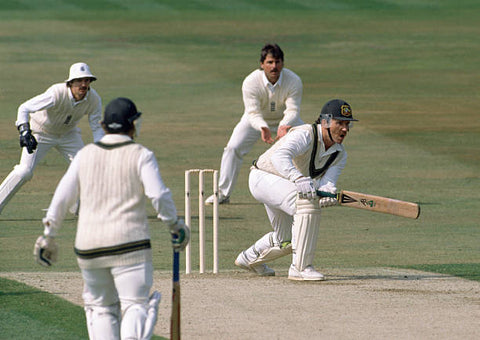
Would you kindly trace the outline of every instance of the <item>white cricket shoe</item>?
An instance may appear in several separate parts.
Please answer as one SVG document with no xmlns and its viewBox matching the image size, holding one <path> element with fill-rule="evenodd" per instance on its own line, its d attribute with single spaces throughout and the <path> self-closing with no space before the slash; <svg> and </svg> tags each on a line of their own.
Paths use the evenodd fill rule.
<svg viewBox="0 0 480 340">
<path fill-rule="evenodd" d="M 288 274 L 288 279 L 292 280 L 305 281 L 321 281 L 325 280 L 325 279 L 324 275 L 315 270 L 311 265 L 307 266 L 304 270 L 300 272 L 292 263 L 291 265 Z"/>
<path fill-rule="evenodd" d="M 218 204 L 229 204 L 230 202 L 229 196 L 225 196 L 221 194 L 219 194 L 218 200 Z M 211 195 L 205 200 L 205 204 L 208 205 L 213 205 L 214 201 L 214 199 L 215 195 Z"/>
<path fill-rule="evenodd" d="M 264 263 L 260 264 L 249 264 L 243 251 L 238 255 L 238 256 L 236 260 L 235 261 L 235 265 L 243 269 L 254 272 L 255 273 L 260 276 L 275 276 L 275 271 Z"/>
</svg>

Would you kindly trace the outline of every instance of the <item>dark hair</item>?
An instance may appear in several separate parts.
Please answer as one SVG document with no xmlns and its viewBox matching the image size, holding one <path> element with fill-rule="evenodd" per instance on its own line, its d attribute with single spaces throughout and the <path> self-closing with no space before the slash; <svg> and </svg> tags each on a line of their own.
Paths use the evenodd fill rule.
<svg viewBox="0 0 480 340">
<path fill-rule="evenodd" d="M 268 55 L 270 54 L 271 55 L 275 58 L 284 61 L 284 54 L 280 47 L 276 44 L 265 44 L 262 49 L 261 52 L 260 62 L 263 63 Z"/>
</svg>

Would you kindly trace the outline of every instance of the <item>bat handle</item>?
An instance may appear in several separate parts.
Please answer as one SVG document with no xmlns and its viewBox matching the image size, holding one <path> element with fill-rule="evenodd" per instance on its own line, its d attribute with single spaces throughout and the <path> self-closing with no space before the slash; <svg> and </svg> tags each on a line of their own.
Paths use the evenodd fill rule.
<svg viewBox="0 0 480 340">
<path fill-rule="evenodd" d="M 338 194 L 335 194 L 323 191 L 317 190 L 316 192 L 317 196 L 322 197 L 329 197 L 338 199 Z"/>
<path fill-rule="evenodd" d="M 173 252 L 173 282 L 179 282 L 179 271 L 180 255 L 179 251 L 175 250 Z"/>
</svg>

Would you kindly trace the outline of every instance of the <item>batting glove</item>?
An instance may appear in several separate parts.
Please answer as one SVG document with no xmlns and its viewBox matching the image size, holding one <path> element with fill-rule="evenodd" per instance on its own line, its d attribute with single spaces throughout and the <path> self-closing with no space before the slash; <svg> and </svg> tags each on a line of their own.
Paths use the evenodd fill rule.
<svg viewBox="0 0 480 340">
<path fill-rule="evenodd" d="M 41 235 L 43 236 L 38 237 L 35 243 L 33 254 L 36 262 L 43 266 L 48 267 L 52 265 L 53 263 L 57 261 L 58 253 L 58 247 L 53 237 L 48 237 Z"/>
<path fill-rule="evenodd" d="M 190 238 L 190 231 L 189 227 L 185 225 L 184 221 L 182 219 L 178 219 L 176 223 L 175 223 L 170 226 L 170 231 L 172 238 L 172 247 L 177 251 L 183 251 L 189 242 Z"/>
<path fill-rule="evenodd" d="M 316 196 L 316 192 L 315 187 L 313 180 L 309 177 L 299 177 L 295 182 L 295 184 L 297 188 L 297 192 L 299 196 L 299 198 L 304 199 L 312 199 Z"/>
<path fill-rule="evenodd" d="M 338 205 L 338 201 L 336 198 L 328 197 L 324 197 L 319 200 L 319 206 L 322 208 L 334 206 Z"/>
<path fill-rule="evenodd" d="M 317 194 L 321 197 L 319 201 L 319 204 L 321 208 L 329 207 L 333 206 L 338 205 L 337 195 L 336 194 L 336 190 L 337 190 L 334 184 L 330 182 L 326 184 L 321 186 L 318 191 Z"/>
<path fill-rule="evenodd" d="M 29 154 L 32 154 L 37 147 L 38 144 L 35 138 L 32 134 L 30 129 L 30 125 L 29 123 L 26 123 L 19 125 L 18 128 L 20 135 L 20 146 L 22 147 L 26 147 Z"/>
</svg>

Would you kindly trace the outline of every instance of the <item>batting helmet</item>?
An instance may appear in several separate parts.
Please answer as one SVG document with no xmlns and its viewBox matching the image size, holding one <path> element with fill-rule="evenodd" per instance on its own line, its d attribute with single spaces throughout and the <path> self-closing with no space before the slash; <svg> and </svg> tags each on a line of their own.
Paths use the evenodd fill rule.
<svg viewBox="0 0 480 340">
<path fill-rule="evenodd" d="M 328 122 L 332 119 L 347 121 L 359 121 L 353 118 L 351 106 L 345 101 L 341 99 L 334 99 L 327 102 L 322 108 L 320 115 L 316 121 L 317 124 L 320 124 L 321 120 L 324 119 Z"/>
<path fill-rule="evenodd" d="M 81 62 L 73 64 L 70 68 L 68 80 L 65 80 L 67 83 L 75 79 L 86 78 L 91 78 L 92 80 L 93 81 L 97 79 L 91 72 L 88 65 L 85 63 Z"/>
<path fill-rule="evenodd" d="M 141 112 L 138 112 L 136 106 L 130 99 L 120 97 L 111 101 L 105 108 L 103 121 L 101 122 L 109 133 L 119 133 L 123 132 L 125 133 L 131 130 L 134 126 L 134 121 L 141 116 Z"/>
</svg>

